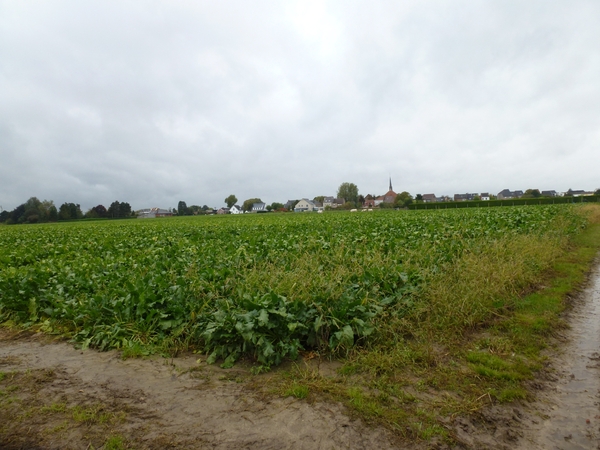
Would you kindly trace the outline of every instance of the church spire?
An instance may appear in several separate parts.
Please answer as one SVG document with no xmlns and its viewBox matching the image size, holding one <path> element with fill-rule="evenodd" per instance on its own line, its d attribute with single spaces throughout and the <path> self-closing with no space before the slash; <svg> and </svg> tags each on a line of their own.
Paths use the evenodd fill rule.
<svg viewBox="0 0 600 450">
<path fill-rule="evenodd" d="M 392 186 L 391 176 L 390 175 L 389 182 L 389 191 L 393 191 Z"/>
</svg>

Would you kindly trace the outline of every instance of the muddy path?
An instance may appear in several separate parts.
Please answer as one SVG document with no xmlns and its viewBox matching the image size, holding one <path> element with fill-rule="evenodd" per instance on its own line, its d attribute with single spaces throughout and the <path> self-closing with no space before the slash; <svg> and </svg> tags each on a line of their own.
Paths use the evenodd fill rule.
<svg viewBox="0 0 600 450">
<path fill-rule="evenodd" d="M 173 359 L 156 358 L 123 360 L 118 352 L 79 351 L 69 343 L 54 341 L 42 334 L 20 333 L 0 328 L 0 449 L 99 449 L 104 448 L 171 449 L 397 449 L 450 448 L 443 444 L 403 442 L 388 430 L 367 425 L 339 404 L 280 397 L 267 391 L 269 375 L 252 376 L 243 364 L 228 370 L 208 365 L 195 354 Z M 586 289 L 574 298 L 565 319 L 570 326 L 557 340 L 557 347 L 549 353 L 548 365 L 530 385 L 533 401 L 491 406 L 469 417 L 451 418 L 446 422 L 457 442 L 455 449 L 563 449 L 600 449 L 600 264 L 596 264 Z M 322 376 L 335 375 L 335 368 L 322 364 Z"/>
<path fill-rule="evenodd" d="M 555 376 L 551 381 L 547 382 L 538 399 L 531 407 L 535 417 L 524 434 L 523 445 L 519 448 L 540 449 L 600 449 L 600 265 L 597 264 L 590 276 L 589 284 L 585 290 L 575 301 L 574 307 L 568 316 L 570 327 L 566 337 L 566 343 L 557 358 L 552 361 L 551 368 Z"/>
<path fill-rule="evenodd" d="M 283 398 L 261 394 L 261 389 L 248 387 L 249 372 L 243 368 L 225 370 L 205 364 L 192 355 L 174 359 L 134 359 L 122 360 L 117 352 L 78 351 L 67 343 L 50 342 L 46 336 L 26 334 L 15 335 L 0 330 L 0 372 L 4 373 L 3 386 L 12 376 L 19 389 L 0 392 L 0 449 L 72 449 L 103 448 L 111 436 L 123 438 L 122 448 L 129 446 L 138 449 L 178 448 L 195 449 L 331 449 L 398 448 L 398 442 L 388 430 L 366 427 L 359 419 L 352 419 L 339 404 L 311 403 L 291 397 Z M 260 377 L 253 377 L 260 384 Z"/>
</svg>

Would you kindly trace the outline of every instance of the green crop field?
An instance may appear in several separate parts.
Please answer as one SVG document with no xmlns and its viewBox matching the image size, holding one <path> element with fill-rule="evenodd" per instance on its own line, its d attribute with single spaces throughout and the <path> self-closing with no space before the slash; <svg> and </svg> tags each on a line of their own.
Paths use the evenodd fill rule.
<svg viewBox="0 0 600 450">
<path fill-rule="evenodd" d="M 506 298 L 471 298 L 467 292 L 446 318 L 444 293 L 439 291 L 440 279 L 452 277 L 456 286 L 466 285 L 477 273 L 465 272 L 465 284 L 457 271 L 462 261 L 487 249 L 522 248 L 531 270 L 543 270 L 553 255 L 538 256 L 525 245 L 523 239 L 535 240 L 542 247 L 560 248 L 567 238 L 584 228 L 587 220 L 571 206 L 548 206 L 446 211 L 399 211 L 373 213 L 287 214 L 200 217 L 0 227 L 0 321 L 10 320 L 25 325 L 42 325 L 43 330 L 65 333 L 84 345 L 104 349 L 168 349 L 191 348 L 210 353 L 210 361 L 221 361 L 227 368 L 243 355 L 249 355 L 265 368 L 278 364 L 285 358 L 295 358 L 301 349 L 317 349 L 339 354 L 368 342 L 390 323 L 414 323 L 439 315 L 441 326 L 462 329 L 487 320 L 493 313 L 507 308 Z M 518 291 L 528 283 L 527 279 L 510 286 Z M 494 277 L 482 268 L 481 276 Z"/>
<path fill-rule="evenodd" d="M 408 439 L 437 439 L 456 444 L 449 422 L 454 417 L 472 414 L 485 404 L 529 398 L 528 383 L 543 366 L 544 353 L 556 330 L 565 325 L 561 318 L 570 294 L 581 285 L 600 246 L 600 207 L 596 205 L 542 205 L 425 211 L 337 212 L 318 214 L 281 214 L 190 217 L 159 219 L 0 226 L 0 325 L 65 335 L 83 347 L 120 350 L 122 357 L 195 351 L 227 368 L 241 358 L 255 374 L 302 355 L 302 359 L 262 377 L 247 379 L 261 391 L 313 401 L 323 399 L 337 400 L 365 419 L 382 424 Z M 322 373 L 318 367 L 326 357 L 340 360 L 334 375 Z"/>
</svg>

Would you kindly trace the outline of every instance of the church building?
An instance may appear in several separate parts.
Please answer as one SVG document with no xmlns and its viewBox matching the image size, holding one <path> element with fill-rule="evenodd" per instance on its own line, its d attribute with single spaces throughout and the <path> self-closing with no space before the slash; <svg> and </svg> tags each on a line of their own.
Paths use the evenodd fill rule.
<svg viewBox="0 0 600 450">
<path fill-rule="evenodd" d="M 387 193 L 374 199 L 374 206 L 377 206 L 382 203 L 394 203 L 397 194 L 393 191 L 391 178 L 390 176 L 389 185 L 389 189 Z"/>
</svg>

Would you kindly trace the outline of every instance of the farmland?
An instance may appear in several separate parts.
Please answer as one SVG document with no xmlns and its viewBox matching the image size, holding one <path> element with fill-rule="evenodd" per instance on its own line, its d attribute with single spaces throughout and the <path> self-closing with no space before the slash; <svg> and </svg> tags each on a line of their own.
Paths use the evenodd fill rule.
<svg viewBox="0 0 600 450">
<path fill-rule="evenodd" d="M 543 242 L 545 247 L 559 248 L 562 240 L 584 227 L 584 219 L 568 207 L 541 207 L 494 210 L 365 214 L 284 215 L 229 217 L 204 217 L 157 221 L 99 222 L 0 229 L 0 312 L 4 318 L 68 333 L 81 344 L 102 349 L 197 348 L 211 353 L 211 360 L 223 360 L 226 367 L 246 353 L 268 368 L 288 357 L 295 358 L 301 349 L 318 349 L 340 353 L 368 340 L 377 323 L 410 316 L 423 307 L 422 288 L 466 255 L 506 242 L 518 243 L 524 238 Z M 492 305 L 479 305 L 479 312 L 455 311 L 463 327 L 485 319 Z M 544 261 L 535 261 L 536 255 L 528 255 L 532 265 L 543 269 Z"/>
<path fill-rule="evenodd" d="M 311 365 L 293 364 L 267 374 L 270 381 L 260 387 L 278 395 L 338 400 L 364 418 L 384 424 L 405 437 L 454 439 L 440 418 L 472 413 L 488 402 L 500 403 L 528 397 L 525 385 L 541 367 L 541 352 L 560 325 L 565 296 L 581 283 L 598 246 L 599 209 L 595 206 L 543 205 L 525 207 L 364 213 L 286 214 L 171 218 L 163 220 L 106 221 L 0 227 L 0 322 L 68 337 L 83 348 L 116 349 L 125 357 L 194 351 L 207 361 L 228 369 L 241 360 L 256 375 L 302 355 L 304 361 L 334 357 L 343 362 L 334 378 L 325 376 Z"/>
</svg>

